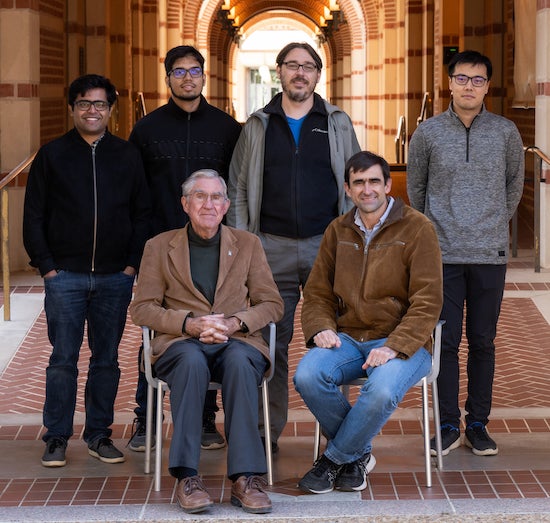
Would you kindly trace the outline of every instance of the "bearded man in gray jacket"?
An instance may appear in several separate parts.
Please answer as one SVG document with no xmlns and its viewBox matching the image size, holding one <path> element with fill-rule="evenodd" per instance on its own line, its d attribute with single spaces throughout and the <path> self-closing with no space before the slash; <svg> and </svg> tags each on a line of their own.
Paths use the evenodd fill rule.
<svg viewBox="0 0 550 523">
<path fill-rule="evenodd" d="M 468 383 L 464 443 L 477 455 L 496 455 L 499 449 L 486 430 L 491 407 L 495 360 L 495 345 L 496 329 L 502 301 L 509 248 L 509 223 L 522 196 L 524 173 L 524 157 L 522 140 L 514 122 L 485 110 L 484 98 L 489 89 L 492 70 L 491 60 L 475 51 L 465 51 L 454 55 L 448 67 L 449 79 L 452 101 L 447 111 L 422 123 L 411 137 L 407 175 L 407 187 L 411 206 L 426 214 L 434 223 L 442 251 L 444 282 L 444 302 L 441 318 L 447 320 L 442 335 L 441 371 L 438 378 L 443 455 L 460 445 L 459 371 L 458 354 L 462 333 L 464 307 L 466 303 L 466 334 L 469 346 L 467 363 Z M 435 455 L 435 441 L 432 439 L 432 454 Z"/>
<path fill-rule="evenodd" d="M 284 317 L 277 325 L 276 359 L 274 376 L 270 383 L 271 399 L 271 433 L 273 451 L 277 451 L 277 441 L 287 421 L 288 401 L 288 345 L 292 339 L 295 311 L 319 248 L 322 236 L 328 224 L 351 207 L 344 189 L 345 162 L 360 149 L 350 117 L 343 111 L 320 97 L 314 90 L 321 77 L 322 60 L 310 44 L 293 42 L 287 45 L 280 51 L 276 59 L 278 75 L 281 81 L 282 93 L 277 94 L 264 108 L 252 114 L 244 126 L 234 151 L 229 171 L 229 194 L 232 204 L 227 215 L 227 224 L 259 235 L 277 286 L 285 304 Z"/>
</svg>

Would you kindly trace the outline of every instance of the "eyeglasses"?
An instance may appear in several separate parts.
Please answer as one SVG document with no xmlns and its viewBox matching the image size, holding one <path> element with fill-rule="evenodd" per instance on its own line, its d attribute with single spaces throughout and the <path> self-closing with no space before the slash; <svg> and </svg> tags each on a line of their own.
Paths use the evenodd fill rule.
<svg viewBox="0 0 550 523">
<path fill-rule="evenodd" d="M 100 100 L 91 101 L 89 100 L 81 99 L 74 102 L 74 105 L 79 109 L 85 111 L 89 110 L 91 108 L 92 104 L 96 110 L 101 111 L 107 110 L 111 106 L 108 102 Z"/>
<path fill-rule="evenodd" d="M 458 85 L 463 86 L 467 85 L 469 80 L 471 80 L 473 87 L 483 87 L 489 79 L 481 76 L 475 76 L 471 77 L 463 74 L 458 74 L 456 75 L 450 75 Z"/>
<path fill-rule="evenodd" d="M 201 204 L 206 203 L 209 198 L 213 205 L 220 205 L 226 201 L 227 199 L 225 195 L 221 193 L 215 193 L 209 194 L 205 192 L 200 191 L 196 191 L 186 196 L 191 197 Z"/>
<path fill-rule="evenodd" d="M 310 63 L 300 64 L 294 61 L 290 61 L 286 62 L 282 62 L 282 65 L 284 65 L 291 71 L 297 71 L 301 68 L 306 73 L 311 73 L 317 70 L 317 65 Z"/>
<path fill-rule="evenodd" d="M 188 69 L 182 68 L 176 68 L 171 70 L 168 74 L 168 76 L 173 75 L 175 78 L 180 79 L 185 77 L 188 72 L 192 78 L 197 78 L 203 76 L 203 71 L 201 67 L 192 67 Z"/>
</svg>

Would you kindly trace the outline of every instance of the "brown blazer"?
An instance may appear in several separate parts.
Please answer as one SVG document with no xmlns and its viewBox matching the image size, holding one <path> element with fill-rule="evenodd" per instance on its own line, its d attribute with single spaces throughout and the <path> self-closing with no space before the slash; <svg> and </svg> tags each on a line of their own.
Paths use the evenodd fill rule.
<svg viewBox="0 0 550 523">
<path fill-rule="evenodd" d="M 269 350 L 261 335 L 261 329 L 270 322 L 275 322 L 282 318 L 284 307 L 259 238 L 251 233 L 221 225 L 219 273 L 213 305 L 195 288 L 191 275 L 187 227 L 162 233 L 147 242 L 140 267 L 135 296 L 129 308 L 133 322 L 137 325 L 147 326 L 157 332 L 152 344 L 153 362 L 174 342 L 189 338 L 188 334 L 182 334 L 183 321 L 188 314 L 199 316 L 214 313 L 224 313 L 226 317 L 235 316 L 246 323 L 250 333 L 235 332 L 232 338 L 239 338 L 258 349 L 269 360 Z"/>
</svg>

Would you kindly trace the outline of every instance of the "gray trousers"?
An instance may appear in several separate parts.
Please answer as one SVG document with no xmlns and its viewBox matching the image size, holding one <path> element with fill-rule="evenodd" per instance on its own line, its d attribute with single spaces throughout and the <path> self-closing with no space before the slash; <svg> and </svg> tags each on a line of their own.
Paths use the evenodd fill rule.
<svg viewBox="0 0 550 523">
<path fill-rule="evenodd" d="M 301 292 L 306 282 L 318 252 L 322 235 L 304 239 L 295 239 L 260 233 L 260 238 L 277 287 L 284 302 L 284 317 L 277 323 L 276 354 L 274 375 L 269 384 L 270 401 L 271 433 L 272 442 L 277 442 L 287 422 L 288 408 L 288 346 L 293 336 L 295 311 L 301 296 Z M 261 432 L 265 430 L 262 423 Z M 263 404 L 260 400 L 260 409 Z M 261 421 L 264 415 L 260 414 Z"/>
<path fill-rule="evenodd" d="M 258 389 L 266 369 L 267 360 L 257 349 L 241 341 L 232 339 L 222 344 L 203 344 L 194 338 L 172 344 L 153 366 L 157 376 L 169 385 L 173 432 L 169 455 L 169 469 L 184 467 L 198 470 L 199 466 L 203 408 L 209 381 L 222 383 L 222 399 L 225 417 L 224 428 L 228 446 L 227 457 L 227 472 L 229 477 L 246 472 L 264 474 L 267 470 L 265 455 L 258 428 Z"/>
</svg>

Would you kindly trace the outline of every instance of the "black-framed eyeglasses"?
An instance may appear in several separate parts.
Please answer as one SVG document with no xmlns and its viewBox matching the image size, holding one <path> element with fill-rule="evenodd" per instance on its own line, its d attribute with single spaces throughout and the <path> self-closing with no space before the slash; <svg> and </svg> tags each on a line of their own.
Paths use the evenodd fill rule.
<svg viewBox="0 0 550 523">
<path fill-rule="evenodd" d="M 108 102 L 101 100 L 97 100 L 93 101 L 89 100 L 81 99 L 74 102 L 74 105 L 79 109 L 85 111 L 89 110 L 93 104 L 95 109 L 99 111 L 103 111 L 107 110 L 110 106 Z"/>
<path fill-rule="evenodd" d="M 299 64 L 298 62 L 292 61 L 285 61 L 287 62 L 282 62 L 282 65 L 286 66 L 290 71 L 298 71 L 301 67 L 304 72 L 308 73 L 312 73 L 318 69 L 316 64 L 311 63 Z"/>
<path fill-rule="evenodd" d="M 188 69 L 180 67 L 179 68 L 175 68 L 171 70 L 168 74 L 168 76 L 172 75 L 175 78 L 180 79 L 185 77 L 188 72 L 192 78 L 197 78 L 203 76 L 203 71 L 201 67 L 192 67 Z"/>
<path fill-rule="evenodd" d="M 465 86 L 471 80 L 473 87 L 482 87 L 487 83 L 488 79 L 482 76 L 475 76 L 471 77 L 463 74 L 459 74 L 455 75 L 451 75 L 451 76 L 457 84 L 461 86 Z"/>
</svg>

